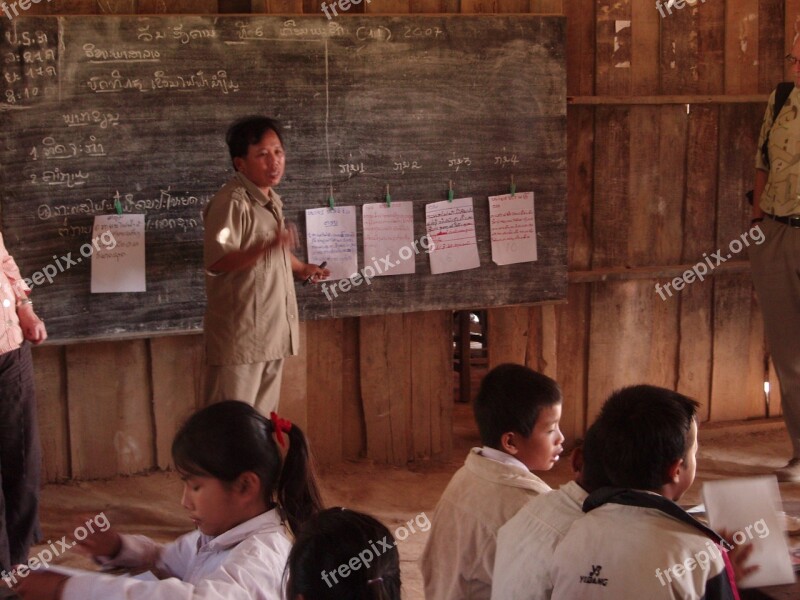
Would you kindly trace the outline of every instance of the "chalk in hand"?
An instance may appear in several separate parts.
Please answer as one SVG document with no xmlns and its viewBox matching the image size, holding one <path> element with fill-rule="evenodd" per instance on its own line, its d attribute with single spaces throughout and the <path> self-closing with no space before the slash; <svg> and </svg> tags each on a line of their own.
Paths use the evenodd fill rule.
<svg viewBox="0 0 800 600">
<path fill-rule="evenodd" d="M 304 280 L 303 284 L 304 286 L 311 282 L 313 277 L 313 275 L 310 276 Z M 327 261 L 323 261 L 318 267 L 323 269 L 327 266 Z"/>
</svg>

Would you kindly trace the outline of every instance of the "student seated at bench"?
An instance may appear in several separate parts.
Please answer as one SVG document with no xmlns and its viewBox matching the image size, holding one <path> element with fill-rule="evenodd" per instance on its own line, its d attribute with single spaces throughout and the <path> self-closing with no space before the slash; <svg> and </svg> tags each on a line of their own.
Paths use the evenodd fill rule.
<svg viewBox="0 0 800 600">
<path fill-rule="evenodd" d="M 474 405 L 474 411 L 483 446 L 471 450 L 463 467 L 454 475 L 437 505 L 429 539 L 423 554 L 422 569 L 427 598 L 434 600 L 490 600 L 497 531 L 531 498 L 551 491 L 550 487 L 530 471 L 548 471 L 558 461 L 564 439 L 559 428 L 562 397 L 559 386 L 550 378 L 519 365 L 505 364 L 495 368 L 484 378 Z"/>
</svg>

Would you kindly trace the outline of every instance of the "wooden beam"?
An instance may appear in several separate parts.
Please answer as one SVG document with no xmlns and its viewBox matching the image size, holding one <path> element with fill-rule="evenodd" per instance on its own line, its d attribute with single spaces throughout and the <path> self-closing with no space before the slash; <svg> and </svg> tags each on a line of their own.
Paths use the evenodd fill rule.
<svg viewBox="0 0 800 600">
<path fill-rule="evenodd" d="M 630 268 L 620 267 L 599 268 L 583 271 L 568 271 L 568 282 L 572 284 L 647 279 L 669 279 L 680 276 L 694 267 L 697 263 L 692 264 L 634 267 Z M 726 262 L 717 266 L 709 275 L 749 273 L 750 269 L 750 261 L 741 260 Z"/>
<path fill-rule="evenodd" d="M 667 95 L 645 96 L 617 96 L 613 95 L 593 96 L 567 96 L 567 105 L 659 105 L 682 104 L 733 104 L 766 103 L 768 99 L 768 94 L 745 94 L 743 95 Z"/>
</svg>

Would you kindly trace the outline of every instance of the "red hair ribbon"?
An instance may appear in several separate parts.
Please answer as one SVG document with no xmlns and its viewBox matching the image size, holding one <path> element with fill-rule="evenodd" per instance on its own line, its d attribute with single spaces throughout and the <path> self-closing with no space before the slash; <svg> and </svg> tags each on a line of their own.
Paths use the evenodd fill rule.
<svg viewBox="0 0 800 600">
<path fill-rule="evenodd" d="M 292 429 L 292 424 L 289 420 L 281 418 L 275 412 L 271 412 L 270 417 L 276 437 L 277 441 L 282 447 L 286 447 L 284 441 L 283 432 L 287 433 Z"/>
</svg>

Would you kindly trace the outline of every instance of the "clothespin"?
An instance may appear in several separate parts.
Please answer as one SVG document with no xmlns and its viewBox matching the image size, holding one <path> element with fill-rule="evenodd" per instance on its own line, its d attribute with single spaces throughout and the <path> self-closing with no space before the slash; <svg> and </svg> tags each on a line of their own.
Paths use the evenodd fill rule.
<svg viewBox="0 0 800 600">
<path fill-rule="evenodd" d="M 330 194 L 328 199 L 329 207 L 332 211 L 335 207 L 335 201 L 332 183 L 330 186 Z"/>
<path fill-rule="evenodd" d="M 453 203 L 454 197 L 453 183 L 451 179 L 449 182 L 448 197 L 448 201 Z"/>
<path fill-rule="evenodd" d="M 511 178 L 511 184 L 510 189 L 512 198 L 515 197 L 516 191 L 516 186 L 514 178 L 514 176 L 512 173 Z"/>
<path fill-rule="evenodd" d="M 391 208 L 392 199 L 391 198 L 390 191 L 390 187 L 388 183 L 386 186 L 386 191 L 385 200 L 389 208 Z"/>
<path fill-rule="evenodd" d="M 119 194 L 117 192 L 117 194 L 114 201 L 114 205 L 116 212 L 119 216 L 123 214 L 123 208 L 119 198 Z"/>
</svg>

